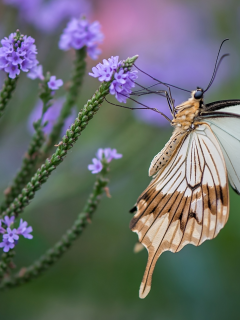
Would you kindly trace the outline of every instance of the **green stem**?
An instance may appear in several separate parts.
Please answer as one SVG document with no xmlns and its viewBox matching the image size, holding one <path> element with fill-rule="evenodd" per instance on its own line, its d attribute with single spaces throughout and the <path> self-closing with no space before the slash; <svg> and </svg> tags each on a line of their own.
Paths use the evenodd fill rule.
<svg viewBox="0 0 240 320">
<path fill-rule="evenodd" d="M 2 212 L 10 205 L 15 198 L 21 191 L 23 187 L 27 184 L 35 170 L 36 165 L 38 160 L 39 153 L 44 141 L 44 133 L 40 124 L 35 127 L 36 130 L 33 136 L 28 150 L 23 159 L 22 165 L 20 169 L 16 175 L 12 183 L 5 191 L 5 199 L 0 208 Z"/>
<path fill-rule="evenodd" d="M 41 185 L 47 181 L 52 171 L 63 161 L 66 156 L 68 151 L 73 147 L 73 145 L 78 139 L 81 133 L 86 127 L 88 123 L 93 117 L 99 109 L 105 98 L 109 92 L 109 88 L 113 79 L 111 81 L 102 83 L 99 88 L 79 113 L 73 124 L 71 126 L 66 132 L 66 135 L 62 139 L 57 149 L 50 158 L 46 159 L 45 163 L 40 167 L 30 181 L 21 192 L 1 215 L 2 217 L 6 215 L 18 215 L 30 202 L 30 200 L 34 198 L 36 191 L 40 189 Z M 130 70 L 138 55 L 123 61 L 124 68 L 128 68 Z"/>
<path fill-rule="evenodd" d="M 0 94 L 0 118 L 1 118 L 6 107 L 8 102 L 9 101 L 16 86 L 17 81 L 18 79 L 18 77 L 14 78 L 16 79 L 12 79 L 8 77 L 7 78 L 4 83 Z"/>
<path fill-rule="evenodd" d="M 108 181 L 102 177 L 100 175 L 94 185 L 93 191 L 90 195 L 86 204 L 82 212 L 78 216 L 71 228 L 62 236 L 60 240 L 39 259 L 30 266 L 26 268 L 24 268 L 18 273 L 13 276 L 7 277 L 4 279 L 0 285 L 0 289 L 18 286 L 27 282 L 39 276 L 51 266 L 60 259 L 61 256 L 71 247 L 73 243 L 82 233 L 91 220 L 92 216 L 96 209 L 100 201 L 100 197 L 104 191 L 105 186 L 106 187 Z"/>
<path fill-rule="evenodd" d="M 45 139 L 43 130 L 44 124 L 42 124 L 44 115 L 47 110 L 51 107 L 51 102 L 53 97 L 51 88 L 50 90 L 47 84 L 51 76 L 49 72 L 46 75 L 44 80 L 41 85 L 40 98 L 42 100 L 43 104 L 41 117 L 38 121 L 33 124 L 35 131 L 33 136 L 28 150 L 23 159 L 22 165 L 12 183 L 5 191 L 5 199 L 0 208 L 1 212 L 2 212 L 10 205 L 17 195 L 21 192 L 22 188 L 26 185 L 35 171 L 41 149 Z"/>
<path fill-rule="evenodd" d="M 57 143 L 61 133 L 62 128 L 64 124 L 65 120 L 71 113 L 72 108 L 76 103 L 77 99 L 83 80 L 86 68 L 86 64 L 85 60 L 86 56 L 86 48 L 84 47 L 81 49 L 76 51 L 76 58 L 74 64 L 74 69 L 69 90 L 67 95 L 66 100 L 61 110 L 60 115 L 49 136 L 49 140 L 44 149 L 44 154 L 48 154 L 51 149 L 55 143 Z"/>
<path fill-rule="evenodd" d="M 7 272 L 11 269 L 11 264 L 13 256 L 14 258 L 15 252 L 15 251 L 11 249 L 7 253 L 3 253 L 1 257 L 0 264 L 0 280 L 4 277 Z"/>
</svg>

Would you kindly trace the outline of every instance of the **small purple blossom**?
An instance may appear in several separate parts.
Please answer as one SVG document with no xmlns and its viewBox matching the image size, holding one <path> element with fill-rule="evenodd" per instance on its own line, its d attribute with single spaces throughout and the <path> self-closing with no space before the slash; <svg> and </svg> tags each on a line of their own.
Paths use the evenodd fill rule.
<svg viewBox="0 0 240 320">
<path fill-rule="evenodd" d="M 126 74 L 125 74 L 123 69 L 119 69 L 121 70 L 119 72 L 115 72 L 114 77 L 118 83 L 123 84 L 127 83 L 126 82 L 126 78 L 129 76 Z"/>
<path fill-rule="evenodd" d="M 14 216 L 8 217 L 10 216 L 6 216 L 5 215 L 4 220 L 0 220 L 8 227 L 9 227 L 14 223 L 15 217 Z"/>
<path fill-rule="evenodd" d="M 24 222 L 21 218 L 20 222 L 19 227 L 17 230 L 17 234 L 21 235 L 26 238 L 28 239 L 32 239 L 33 237 L 34 236 L 30 234 L 33 230 L 31 226 L 27 226 L 28 224 L 25 220 Z"/>
<path fill-rule="evenodd" d="M 38 66 L 33 67 L 29 72 L 27 75 L 27 77 L 28 77 L 33 80 L 39 78 L 40 80 L 44 80 L 43 72 L 43 68 L 42 65 L 38 65 Z"/>
<path fill-rule="evenodd" d="M 9 217 L 5 215 L 4 220 L 0 220 L 0 233 L 4 234 L 3 235 L 1 244 L 0 242 L 0 247 L 3 248 L 3 252 L 7 252 L 14 247 L 17 243 L 20 235 L 28 239 L 32 239 L 34 237 L 30 234 L 33 230 L 32 227 L 27 225 L 29 224 L 25 221 L 21 220 L 18 228 L 13 228 L 13 226 L 15 218 L 14 216 Z M 2 222 L 6 226 L 6 227 L 2 226 Z"/>
<path fill-rule="evenodd" d="M 19 239 L 19 237 L 17 233 L 17 231 L 14 227 L 14 229 L 12 229 L 8 227 L 7 229 L 7 233 L 3 235 L 3 239 L 7 239 L 10 243 L 14 243 L 14 241 Z"/>
<path fill-rule="evenodd" d="M 107 148 L 103 149 L 102 148 L 98 149 L 98 150 L 96 155 L 99 160 L 102 160 L 104 158 L 106 159 L 108 163 L 112 161 L 113 159 L 117 159 L 122 158 L 122 154 L 118 154 L 116 149 Z"/>
<path fill-rule="evenodd" d="M 118 60 L 119 58 L 118 56 L 114 57 L 113 56 L 107 60 L 105 59 L 103 60 L 103 64 L 101 63 L 97 64 L 97 66 L 92 68 L 93 73 L 89 73 L 89 75 L 96 78 L 98 77 L 99 79 L 99 81 L 110 81 L 114 71 L 116 71 L 118 67 L 119 67 L 121 62 L 119 64 Z"/>
<path fill-rule="evenodd" d="M 88 170 L 92 171 L 92 174 L 95 174 L 101 172 L 101 171 L 103 167 L 103 166 L 100 160 L 99 160 L 95 158 L 92 159 L 93 164 L 88 165 Z"/>
<path fill-rule="evenodd" d="M 10 76 L 8 77 L 13 79 L 20 74 L 20 71 L 27 72 L 33 68 L 38 65 L 38 60 L 36 59 L 37 51 L 35 44 L 34 45 L 35 40 L 31 37 L 24 36 L 20 36 L 19 32 L 17 33 L 12 33 L 8 38 L 6 37 L 1 40 L 2 47 L 0 49 L 0 70 L 4 70 Z"/>
<path fill-rule="evenodd" d="M 115 95 L 116 99 L 120 102 L 126 103 L 127 98 L 130 96 L 132 88 L 136 85 L 134 82 L 137 78 L 137 70 L 131 71 L 125 71 L 122 67 L 122 61 L 118 62 L 119 56 L 113 57 L 113 56 L 107 60 L 104 58 L 103 63 L 99 63 L 97 66 L 92 68 L 93 73 L 89 73 L 90 76 L 97 78 L 101 81 L 110 81 L 114 73 L 114 79 L 111 84 L 109 90 L 110 94 Z"/>
<path fill-rule="evenodd" d="M 107 148 L 103 149 L 104 148 L 99 148 L 96 154 L 96 157 L 98 158 L 93 158 L 92 160 L 93 164 L 88 165 L 88 168 L 93 174 L 101 172 L 101 171 L 103 168 L 103 163 L 105 163 L 101 161 L 107 161 L 107 163 L 109 163 L 114 159 L 118 159 L 122 157 L 122 154 L 118 154 L 116 149 Z"/>
<path fill-rule="evenodd" d="M 49 88 L 52 90 L 57 90 L 63 85 L 63 81 L 60 79 L 56 79 L 56 76 L 51 76 L 50 79 L 51 80 L 47 83 Z"/>
<path fill-rule="evenodd" d="M 110 161 L 113 159 L 118 159 L 122 158 L 122 154 L 118 154 L 116 149 L 112 149 L 111 152 L 111 157 L 112 159 Z"/>
<path fill-rule="evenodd" d="M 12 63 L 8 63 L 8 64 L 4 69 L 5 72 L 9 74 L 9 78 L 12 78 L 13 79 L 20 74 L 20 70 L 17 65 L 13 65 Z"/>
<path fill-rule="evenodd" d="M 4 248 L 3 249 L 4 252 L 8 252 L 9 250 L 14 248 L 15 244 L 8 241 L 8 239 L 3 239 L 3 240 L 0 244 L 0 248 Z"/>
<path fill-rule="evenodd" d="M 67 25 L 62 34 L 60 38 L 59 44 L 59 48 L 66 51 L 72 48 L 78 50 L 85 46 L 87 47 L 87 51 L 89 56 L 93 59 L 97 59 L 98 55 L 102 52 L 98 49 L 97 45 L 103 41 L 103 35 L 100 30 L 101 26 L 97 21 L 90 23 L 84 18 L 78 19 L 72 18 Z"/>
<path fill-rule="evenodd" d="M 18 52 L 13 51 L 13 52 L 10 58 L 9 59 L 13 65 L 17 65 L 19 64 L 21 65 L 23 61 L 21 57 L 18 53 Z"/>
</svg>

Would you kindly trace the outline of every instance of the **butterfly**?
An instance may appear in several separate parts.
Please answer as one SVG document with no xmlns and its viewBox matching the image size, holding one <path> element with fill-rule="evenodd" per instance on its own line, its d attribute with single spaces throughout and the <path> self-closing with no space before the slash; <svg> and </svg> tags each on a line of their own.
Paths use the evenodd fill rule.
<svg viewBox="0 0 240 320">
<path fill-rule="evenodd" d="M 207 104 L 204 103 L 204 94 L 210 87 L 214 79 L 221 60 L 217 63 L 219 54 L 224 40 L 220 46 L 212 78 L 208 86 L 205 90 L 199 87 L 191 93 L 190 99 L 175 107 L 170 93 L 165 92 L 168 99 L 173 117 L 171 123 L 174 128 L 173 134 L 165 146 L 153 159 L 150 165 L 149 174 L 152 178 L 151 182 L 139 197 L 135 206 L 129 211 L 135 214 L 130 223 L 130 229 L 138 234 L 139 241 L 148 251 L 148 261 L 139 291 L 140 298 L 145 298 L 151 289 L 152 275 L 159 256 L 165 251 L 178 252 L 187 244 L 200 245 L 206 240 L 215 238 L 227 222 L 229 214 L 229 194 L 228 181 L 235 191 L 240 195 L 240 170 L 239 161 L 240 147 L 240 100 L 232 100 L 218 101 Z"/>
</svg>

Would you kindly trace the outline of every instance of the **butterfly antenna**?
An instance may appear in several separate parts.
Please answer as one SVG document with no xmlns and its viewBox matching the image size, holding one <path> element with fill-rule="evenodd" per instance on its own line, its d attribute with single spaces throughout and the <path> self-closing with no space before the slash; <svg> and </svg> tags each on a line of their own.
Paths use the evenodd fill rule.
<svg viewBox="0 0 240 320">
<path fill-rule="evenodd" d="M 184 89 L 174 85 L 169 84 L 165 82 L 163 82 L 153 77 L 144 71 L 142 70 L 134 64 L 135 67 L 141 72 L 148 76 L 152 79 L 163 85 L 168 86 L 170 86 L 186 92 L 190 92 L 191 94 L 191 91 Z"/>
<path fill-rule="evenodd" d="M 204 91 L 205 92 L 209 89 L 214 81 L 215 78 L 219 67 L 222 61 L 225 57 L 229 55 L 230 54 L 225 54 L 221 57 L 219 61 L 218 60 L 222 46 L 223 46 L 224 42 L 228 41 L 230 39 L 226 38 L 228 39 L 224 39 L 221 44 L 218 52 L 214 68 L 212 76 L 210 81 L 207 87 Z"/>
</svg>

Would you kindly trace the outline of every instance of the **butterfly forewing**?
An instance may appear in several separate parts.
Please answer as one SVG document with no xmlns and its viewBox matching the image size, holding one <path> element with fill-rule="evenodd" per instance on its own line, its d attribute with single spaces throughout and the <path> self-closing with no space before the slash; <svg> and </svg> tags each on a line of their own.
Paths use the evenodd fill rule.
<svg viewBox="0 0 240 320">
<path fill-rule="evenodd" d="M 226 168 L 223 156 L 217 140 L 212 132 L 211 128 L 206 124 L 201 124 L 193 131 L 186 133 L 173 157 L 170 159 L 169 163 L 156 174 L 148 187 L 139 198 L 137 202 L 137 212 L 131 222 L 130 226 L 132 230 L 138 234 L 139 240 L 148 250 L 148 261 L 140 289 L 140 297 L 144 298 L 150 290 L 151 286 L 152 274 L 156 263 L 161 253 L 167 250 L 174 252 L 181 250 L 187 244 L 192 244 L 198 246 L 206 240 L 214 238 L 225 224 L 228 218 L 228 189 Z"/>
</svg>

